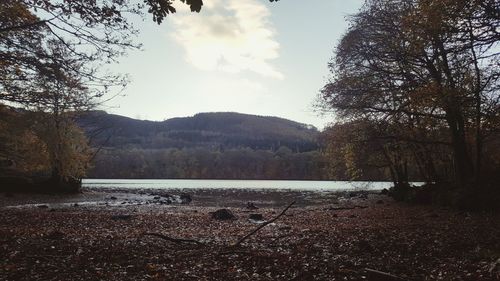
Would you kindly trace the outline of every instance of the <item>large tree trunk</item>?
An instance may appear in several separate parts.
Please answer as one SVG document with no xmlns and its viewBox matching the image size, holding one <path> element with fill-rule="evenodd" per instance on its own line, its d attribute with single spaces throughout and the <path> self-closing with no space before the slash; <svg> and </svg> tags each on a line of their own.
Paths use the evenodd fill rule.
<svg viewBox="0 0 500 281">
<path fill-rule="evenodd" d="M 465 187 L 469 183 L 473 181 L 474 175 L 474 168 L 467 146 L 465 134 L 465 130 L 464 121 L 462 116 L 458 110 L 454 109 L 447 112 L 447 119 L 452 139 L 452 143 L 454 162 L 454 174 L 455 180 L 460 187 Z"/>
<path fill-rule="evenodd" d="M 464 115 L 461 106 L 461 99 L 456 86 L 455 78 L 451 70 L 448 58 L 448 53 L 444 46 L 443 42 L 440 38 L 436 38 L 435 43 L 437 48 L 438 54 L 441 59 L 439 68 L 443 69 L 445 80 L 443 81 L 441 76 L 436 77 L 440 84 L 445 87 L 446 91 L 441 90 L 441 94 L 443 95 L 447 122 L 451 133 L 453 151 L 455 175 L 454 176 L 456 183 L 461 187 L 467 186 L 467 182 L 473 181 L 474 173 L 474 166 L 469 154 L 467 147 L 465 132 L 465 124 Z"/>
<path fill-rule="evenodd" d="M 47 182 L 47 186 L 48 192 L 52 190 L 56 192 L 72 193 L 76 193 L 80 191 L 82 182 L 81 179 L 63 177 L 58 169 L 55 166 L 52 170 L 51 176 Z"/>
</svg>

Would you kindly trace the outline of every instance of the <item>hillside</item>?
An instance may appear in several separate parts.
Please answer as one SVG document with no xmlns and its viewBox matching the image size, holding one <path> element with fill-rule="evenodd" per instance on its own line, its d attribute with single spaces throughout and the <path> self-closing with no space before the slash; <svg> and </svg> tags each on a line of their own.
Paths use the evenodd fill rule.
<svg viewBox="0 0 500 281">
<path fill-rule="evenodd" d="M 243 148 L 271 150 L 276 150 L 280 147 L 285 146 L 296 152 L 311 151 L 317 148 L 316 140 L 318 133 L 317 129 L 312 126 L 280 118 L 227 112 L 219 113 L 200 113 L 191 117 L 175 118 L 159 122 L 155 121 L 138 120 L 122 116 L 106 113 L 102 111 L 93 111 L 81 116 L 77 121 L 85 130 L 96 146 L 120 148 L 155 149 L 176 148 L 201 148 L 220 149 Z"/>
<path fill-rule="evenodd" d="M 94 111 L 79 117 L 78 122 L 90 138 L 93 146 L 101 148 L 93 162 L 93 167 L 87 176 L 97 178 L 206 178 L 229 179 L 324 179 L 324 161 L 317 142 L 318 130 L 311 126 L 280 118 L 226 112 L 222 113 L 201 113 L 190 117 L 169 119 L 161 122 L 139 120 L 106 113 L 102 111 Z"/>
</svg>

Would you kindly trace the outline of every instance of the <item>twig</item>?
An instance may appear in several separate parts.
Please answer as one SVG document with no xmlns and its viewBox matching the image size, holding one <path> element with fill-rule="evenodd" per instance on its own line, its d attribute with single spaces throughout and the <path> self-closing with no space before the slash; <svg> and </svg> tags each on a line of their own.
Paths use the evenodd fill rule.
<svg viewBox="0 0 500 281">
<path fill-rule="evenodd" d="M 264 223 L 260 225 L 255 229 L 244 236 L 237 241 L 233 246 L 237 246 L 239 245 L 249 237 L 254 234 L 267 225 L 275 221 L 283 215 L 284 215 L 287 210 L 294 204 L 297 202 L 293 201 L 278 215 L 274 218 L 270 220 L 269 220 Z"/>
<path fill-rule="evenodd" d="M 392 274 L 376 270 L 368 268 L 365 268 L 365 270 L 368 274 L 369 278 L 369 280 L 373 280 L 396 281 L 402 281 L 407 280 L 397 276 L 396 276 Z"/>
<path fill-rule="evenodd" d="M 196 244 L 200 246 L 205 246 L 205 244 L 199 241 L 192 239 L 174 238 L 162 234 L 156 233 L 144 233 L 140 236 L 153 236 L 165 240 L 179 244 L 182 243 L 192 243 Z"/>
<path fill-rule="evenodd" d="M 324 209 L 327 210 L 333 211 L 342 210 L 351 210 L 359 208 L 359 209 L 363 209 L 368 208 L 368 206 L 356 205 L 355 206 L 349 207 L 331 207 Z"/>
<path fill-rule="evenodd" d="M 325 209 L 327 210 L 335 211 L 340 210 L 352 210 L 356 208 L 354 207 L 330 207 L 328 208 Z"/>
</svg>

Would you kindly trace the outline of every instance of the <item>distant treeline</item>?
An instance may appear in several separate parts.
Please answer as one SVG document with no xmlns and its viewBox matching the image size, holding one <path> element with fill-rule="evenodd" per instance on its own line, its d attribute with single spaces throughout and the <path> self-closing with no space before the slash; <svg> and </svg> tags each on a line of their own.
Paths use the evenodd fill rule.
<svg viewBox="0 0 500 281">
<path fill-rule="evenodd" d="M 95 148 L 102 148 L 93 161 L 93 167 L 87 176 L 99 178 L 206 178 L 229 179 L 326 179 L 325 169 L 326 165 L 317 140 L 318 132 L 315 127 L 280 118 L 234 113 L 202 113 L 191 117 L 171 119 L 159 122 L 140 120 L 94 111 L 80 117 L 79 122 L 85 129 Z"/>
<path fill-rule="evenodd" d="M 233 149 L 222 151 L 211 151 L 203 148 L 185 149 L 141 149 L 119 150 L 103 150 L 96 158 L 94 162 L 94 168 L 90 170 L 89 176 L 95 178 L 163 178 L 180 179 L 184 178 L 195 179 L 310 179 L 322 180 L 327 178 L 325 160 L 319 151 L 314 151 L 299 153 L 294 153 L 286 147 L 282 147 L 274 152 L 267 150 L 253 150 L 249 148 Z"/>
<path fill-rule="evenodd" d="M 84 128 L 92 142 L 93 149 L 99 149 L 86 176 L 94 178 L 136 178 L 207 179 L 277 179 L 318 180 L 390 180 L 390 172 L 387 168 L 374 166 L 368 161 L 361 161 L 356 165 L 357 173 L 353 177 L 351 160 L 348 156 L 331 153 L 330 138 L 312 126 L 280 118 L 234 113 L 203 113 L 190 117 L 169 119 L 161 122 L 138 120 L 99 111 L 93 111 L 81 116 L 78 122 Z M 410 177 L 415 180 L 416 167 L 409 167 Z"/>
<path fill-rule="evenodd" d="M 338 165 L 323 152 L 319 150 L 297 153 L 286 147 L 282 146 L 277 151 L 265 150 L 255 150 L 248 148 L 237 148 L 220 151 L 209 150 L 204 148 L 168 149 L 105 149 L 98 154 L 93 162 L 93 167 L 87 175 L 92 178 L 158 178 L 181 179 L 276 179 L 285 180 L 351 180 L 348 169 L 345 165 Z M 388 170 L 367 165 L 360 167 L 364 173 L 355 180 L 390 180 L 390 175 Z"/>
</svg>

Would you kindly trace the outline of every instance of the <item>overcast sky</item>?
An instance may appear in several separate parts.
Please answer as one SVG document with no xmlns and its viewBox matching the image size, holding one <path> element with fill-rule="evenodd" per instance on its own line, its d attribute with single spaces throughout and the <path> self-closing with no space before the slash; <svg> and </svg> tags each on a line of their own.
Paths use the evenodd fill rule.
<svg viewBox="0 0 500 281">
<path fill-rule="evenodd" d="M 215 112 L 228 111 L 262 115 L 277 116 L 313 125 L 319 128 L 332 121 L 333 116 L 318 116 L 312 105 L 319 91 L 328 78 L 327 64 L 333 54 L 333 48 L 347 28 L 346 16 L 356 12 L 362 5 L 363 0 L 313 0 L 307 1 L 287 0 L 271 3 L 267 0 L 206 0 L 201 13 L 189 13 L 178 0 L 178 13 L 168 17 L 160 27 L 153 23 L 149 16 L 144 22 L 137 21 L 136 26 L 141 32 L 137 40 L 143 43 L 143 51 L 130 52 L 113 70 L 129 74 L 132 80 L 123 94 L 107 103 L 103 109 L 113 113 L 141 119 L 162 120 L 174 117 L 190 116 L 200 112 Z"/>
</svg>

